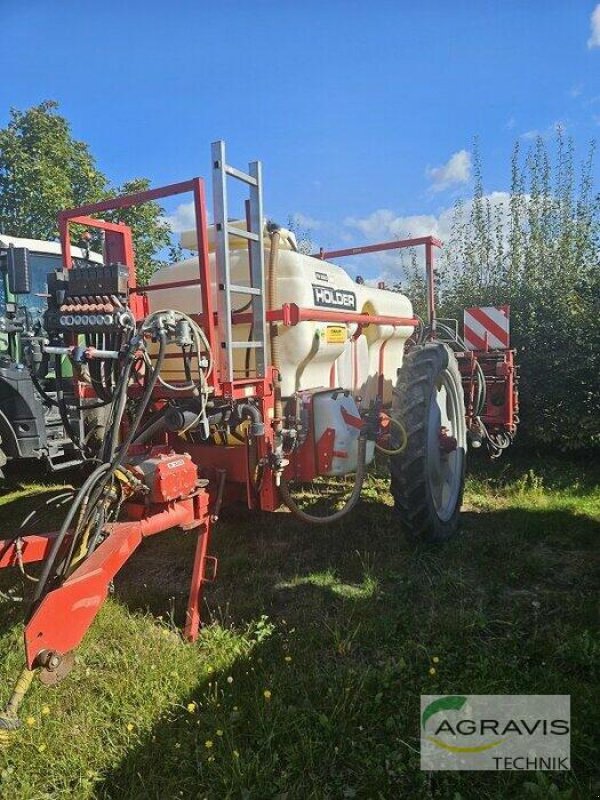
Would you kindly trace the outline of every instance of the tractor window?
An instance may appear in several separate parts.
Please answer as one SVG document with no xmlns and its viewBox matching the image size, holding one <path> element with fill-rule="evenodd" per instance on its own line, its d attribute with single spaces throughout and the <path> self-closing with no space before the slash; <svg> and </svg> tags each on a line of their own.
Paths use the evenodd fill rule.
<svg viewBox="0 0 600 800">
<path fill-rule="evenodd" d="M 18 299 L 18 304 L 33 309 L 43 310 L 46 305 L 47 283 L 47 276 L 49 272 L 62 267 L 62 260 L 60 255 L 36 253 L 32 252 L 30 255 L 31 271 L 31 293 L 27 295 L 21 295 Z"/>
<path fill-rule="evenodd" d="M 46 304 L 47 282 L 47 274 L 53 270 L 62 268 L 62 260 L 60 255 L 30 252 L 31 278 L 31 293 L 26 295 L 20 295 L 17 302 L 19 306 L 25 306 L 31 309 L 43 310 Z M 7 299 L 6 294 L 7 290 L 6 277 L 6 271 L 1 271 L 0 276 L 0 314 L 5 313 Z"/>
</svg>

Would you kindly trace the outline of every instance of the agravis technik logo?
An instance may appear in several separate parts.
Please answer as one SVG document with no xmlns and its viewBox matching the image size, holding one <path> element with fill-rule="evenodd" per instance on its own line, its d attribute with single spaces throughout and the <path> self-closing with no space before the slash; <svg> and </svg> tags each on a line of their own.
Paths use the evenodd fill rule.
<svg viewBox="0 0 600 800">
<path fill-rule="evenodd" d="M 421 768 L 428 770 L 570 770 L 570 697 L 566 695 L 443 695 L 445 696 L 421 696 Z"/>
</svg>

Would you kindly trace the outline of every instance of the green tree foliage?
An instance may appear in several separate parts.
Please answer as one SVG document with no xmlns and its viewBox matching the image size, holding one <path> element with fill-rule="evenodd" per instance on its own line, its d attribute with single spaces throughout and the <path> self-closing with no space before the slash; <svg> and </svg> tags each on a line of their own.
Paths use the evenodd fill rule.
<svg viewBox="0 0 600 800">
<path fill-rule="evenodd" d="M 164 212 L 161 206 L 154 202 L 109 213 L 104 215 L 109 220 L 128 224 L 132 229 L 136 261 L 137 280 L 144 285 L 156 270 L 165 263 L 156 259 L 156 252 L 171 245 L 171 236 L 170 229 L 164 218 Z M 118 189 L 111 191 L 112 195 L 128 194 L 146 190 L 151 187 L 147 178 L 135 178 L 122 184 Z"/>
<path fill-rule="evenodd" d="M 556 443 L 563 449 L 600 444 L 600 271 L 599 267 L 600 199 L 594 192 L 592 178 L 593 142 L 583 162 L 576 168 L 573 140 L 558 129 L 551 144 L 540 137 L 525 154 L 517 141 L 512 157 L 510 194 L 485 195 L 480 158 L 475 152 L 475 182 L 473 200 L 456 204 L 450 237 L 440 263 L 441 314 L 461 318 L 464 306 L 509 303 L 511 307 L 511 334 L 521 372 L 521 415 L 523 432 L 538 442 Z"/>
<path fill-rule="evenodd" d="M 0 131 L 0 231 L 8 235 L 42 239 L 54 239 L 58 238 L 57 215 L 60 210 L 102 200 L 115 195 L 149 188 L 147 179 L 139 178 L 126 182 L 120 187 L 112 187 L 104 174 L 99 170 L 87 144 L 73 138 L 68 121 L 57 112 L 58 104 L 54 101 L 46 101 L 23 112 L 12 108 L 8 125 Z M 135 247 L 138 278 L 141 282 L 147 279 L 161 263 L 155 257 L 156 252 L 170 243 L 169 229 L 163 218 L 163 209 L 155 202 L 143 206 L 107 215 L 110 219 L 126 222 L 132 227 Z"/>
</svg>

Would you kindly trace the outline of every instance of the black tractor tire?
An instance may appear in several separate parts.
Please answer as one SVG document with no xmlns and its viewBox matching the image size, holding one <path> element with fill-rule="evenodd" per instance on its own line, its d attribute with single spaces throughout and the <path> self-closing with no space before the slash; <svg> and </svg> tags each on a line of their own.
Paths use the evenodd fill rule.
<svg viewBox="0 0 600 800">
<path fill-rule="evenodd" d="M 400 431 L 393 434 L 392 445 L 405 445 L 401 452 L 390 457 L 391 489 L 400 525 L 408 539 L 413 542 L 431 542 L 445 540 L 454 534 L 458 527 L 464 488 L 467 443 L 463 388 L 457 361 L 451 350 L 442 343 L 431 343 L 421 346 L 416 346 L 406 353 L 403 365 L 399 371 L 391 415 L 404 427 L 405 437 L 399 435 Z"/>
</svg>

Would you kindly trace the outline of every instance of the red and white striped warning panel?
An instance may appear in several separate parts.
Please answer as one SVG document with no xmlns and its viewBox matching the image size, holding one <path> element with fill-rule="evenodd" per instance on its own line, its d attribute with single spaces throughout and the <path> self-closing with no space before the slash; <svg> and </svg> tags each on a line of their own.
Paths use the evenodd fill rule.
<svg viewBox="0 0 600 800">
<path fill-rule="evenodd" d="M 508 305 L 498 307 L 479 307 L 464 309 L 464 339 L 468 348 L 472 350 L 505 349 L 509 348 L 509 329 L 510 309 Z"/>
</svg>

